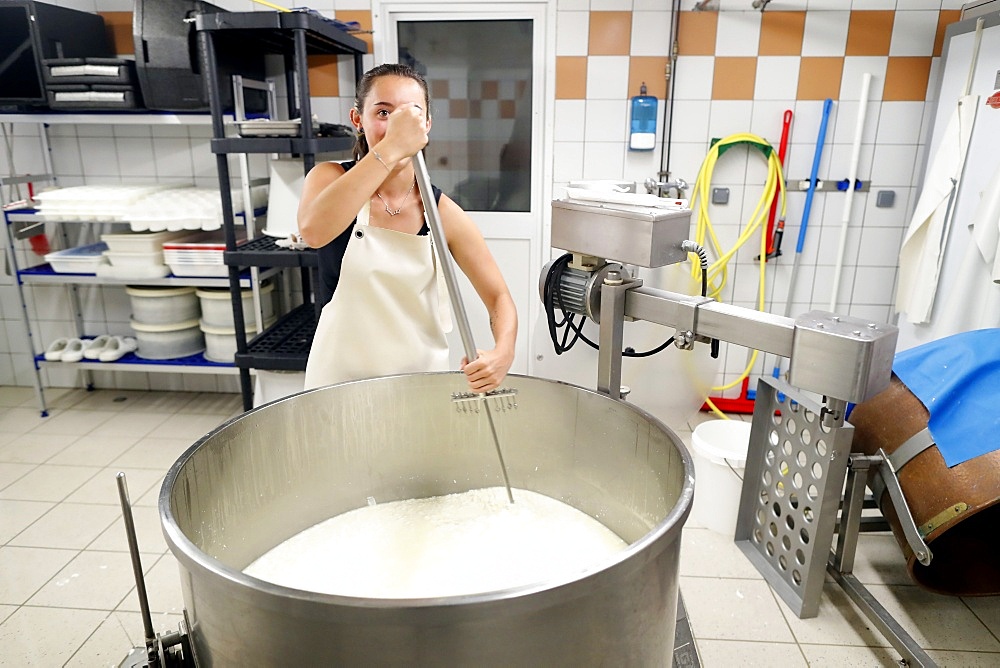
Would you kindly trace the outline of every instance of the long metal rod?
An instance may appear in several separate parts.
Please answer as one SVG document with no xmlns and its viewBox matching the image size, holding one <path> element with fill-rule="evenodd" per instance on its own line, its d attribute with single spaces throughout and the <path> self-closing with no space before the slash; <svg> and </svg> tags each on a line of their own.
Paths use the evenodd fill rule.
<svg viewBox="0 0 1000 668">
<path fill-rule="evenodd" d="M 122 511 L 126 529 L 128 544 L 136 585 L 144 631 L 146 648 L 150 666 L 154 666 L 159 664 L 156 648 L 157 642 L 156 635 L 153 629 L 148 603 L 135 529 L 127 487 L 125 473 L 119 472 L 116 477 Z"/>
<path fill-rule="evenodd" d="M 467 359 L 471 361 L 478 357 L 478 351 L 474 342 L 466 311 L 460 294 L 452 261 L 431 184 L 422 150 L 415 155 L 415 174 L 432 240 L 435 247 L 448 290 L 452 309 L 461 336 Z M 498 457 L 509 501 L 514 502 L 506 466 L 488 401 L 484 397 L 483 404 Z"/>
</svg>

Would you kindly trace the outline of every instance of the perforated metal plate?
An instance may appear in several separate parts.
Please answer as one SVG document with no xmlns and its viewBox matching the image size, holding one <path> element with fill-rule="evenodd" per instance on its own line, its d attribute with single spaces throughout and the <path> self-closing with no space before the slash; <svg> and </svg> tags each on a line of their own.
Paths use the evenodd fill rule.
<svg viewBox="0 0 1000 668">
<path fill-rule="evenodd" d="M 833 428 L 822 425 L 819 404 L 783 381 L 762 377 L 758 383 L 750 441 L 735 535 L 737 545 L 798 617 L 807 618 L 817 614 L 845 479 L 853 428 L 849 423 Z"/>
</svg>

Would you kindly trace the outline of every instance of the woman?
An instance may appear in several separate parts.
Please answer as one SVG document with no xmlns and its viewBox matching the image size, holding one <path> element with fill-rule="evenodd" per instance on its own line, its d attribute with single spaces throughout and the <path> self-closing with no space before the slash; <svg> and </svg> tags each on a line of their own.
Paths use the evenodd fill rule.
<svg viewBox="0 0 1000 668">
<path fill-rule="evenodd" d="M 412 157 L 426 145 L 431 125 L 428 88 L 422 77 L 406 65 L 385 64 L 368 71 L 360 81 L 350 119 L 358 133 L 353 162 L 316 164 L 305 179 L 298 212 L 298 227 L 304 241 L 319 251 L 320 278 L 332 297 L 323 309 L 306 366 L 306 389 L 367 377 L 448 369 L 448 350 L 445 334 L 450 327 L 438 259 L 429 236 Z M 449 249 L 487 308 L 496 347 L 480 351 L 476 360 L 463 359 L 462 367 L 472 392 L 486 392 L 499 386 L 513 362 L 517 324 L 516 308 L 500 271 L 475 223 L 454 201 L 433 188 Z"/>
</svg>

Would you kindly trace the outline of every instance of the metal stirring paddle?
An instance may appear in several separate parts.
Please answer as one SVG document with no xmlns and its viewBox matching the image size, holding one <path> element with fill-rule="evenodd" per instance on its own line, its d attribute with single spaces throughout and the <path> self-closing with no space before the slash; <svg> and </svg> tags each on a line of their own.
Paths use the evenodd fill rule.
<svg viewBox="0 0 1000 668">
<path fill-rule="evenodd" d="M 473 339 L 467 316 L 457 283 L 451 257 L 444 233 L 438 208 L 434 198 L 429 175 L 422 150 L 414 156 L 416 178 L 433 243 L 438 250 L 438 255 L 450 298 L 451 305 L 467 357 L 470 362 L 478 357 L 478 352 Z M 488 421 L 498 457 L 509 501 L 514 502 L 507 471 L 492 415 L 485 394 L 480 394 Z"/>
</svg>

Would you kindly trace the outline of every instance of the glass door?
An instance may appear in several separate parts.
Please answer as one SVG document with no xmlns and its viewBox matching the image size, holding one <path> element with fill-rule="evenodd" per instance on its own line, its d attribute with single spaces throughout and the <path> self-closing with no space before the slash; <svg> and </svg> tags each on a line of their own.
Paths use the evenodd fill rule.
<svg viewBox="0 0 1000 668">
<path fill-rule="evenodd" d="M 376 40 L 383 51 L 376 53 L 376 62 L 400 62 L 412 66 L 426 78 L 430 91 L 433 124 L 425 154 L 432 181 L 467 211 L 478 224 L 506 278 L 518 308 L 520 328 L 513 372 L 528 373 L 529 333 L 538 308 L 537 284 L 543 257 L 549 251 L 542 244 L 551 179 L 545 176 L 547 160 L 543 135 L 545 67 L 545 3 L 495 6 L 477 3 L 421 5 L 395 2 L 376 12 L 376 23 L 381 19 L 383 40 Z M 474 292 L 459 271 L 462 292 L 476 343 L 481 348 L 492 342 L 487 316 Z M 462 345 L 454 331 L 453 357 L 461 358 Z"/>
</svg>

